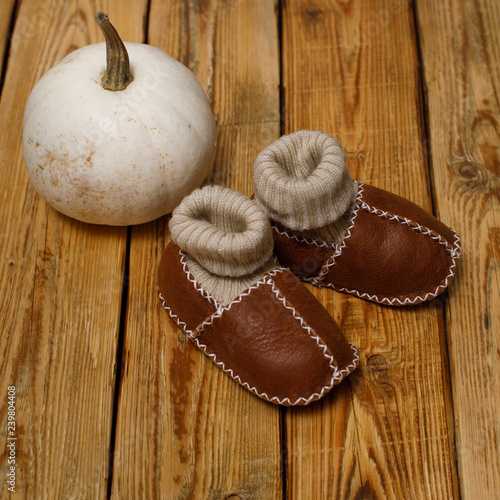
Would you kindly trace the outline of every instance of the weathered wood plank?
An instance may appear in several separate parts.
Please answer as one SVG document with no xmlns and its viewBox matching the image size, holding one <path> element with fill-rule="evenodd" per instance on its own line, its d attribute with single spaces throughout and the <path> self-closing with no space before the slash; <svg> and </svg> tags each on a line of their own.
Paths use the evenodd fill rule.
<svg viewBox="0 0 500 500">
<path fill-rule="evenodd" d="M 500 129 L 500 110 L 498 97 L 500 92 L 500 4 L 492 1 L 459 2 L 447 0 L 442 2 L 418 1 L 417 7 L 428 108 L 428 119 L 431 142 L 431 166 L 437 210 L 442 219 L 454 227 L 462 238 L 463 252 L 455 285 L 451 291 L 447 311 L 447 322 L 460 484 L 462 499 L 497 498 L 500 490 L 500 305 L 499 269 L 500 265 L 500 205 L 499 201 Z"/>
<path fill-rule="evenodd" d="M 279 423 L 279 409 L 259 399 L 235 383 L 195 347 L 173 323 L 159 303 L 156 287 L 157 264 L 169 237 L 167 226 L 169 217 L 159 221 L 133 229 L 130 256 L 130 285 L 124 363 L 119 405 L 113 483 L 113 498 L 130 498 L 142 495 L 152 498 L 237 498 L 266 499 L 281 498 Z M 273 1 L 254 1 L 163 2 L 152 0 L 148 43 L 164 49 L 194 71 L 210 98 L 218 126 L 218 149 L 214 170 L 208 181 L 237 189 L 248 195 L 252 192 L 251 169 L 256 153 L 279 135 L 279 75 L 277 21 Z"/>
<path fill-rule="evenodd" d="M 15 0 L 4 0 L 0 5 L 0 61 L 4 62 L 4 57 L 7 57 L 6 50 L 10 39 L 10 35 L 9 31 L 12 18 L 13 14 L 13 10 L 15 5 Z M 0 80 L 3 78 L 3 64 L 0 68 Z"/>
<path fill-rule="evenodd" d="M 288 499 L 316 498 L 452 498 L 458 495 L 452 448 L 453 428 L 449 424 L 451 409 L 447 377 L 446 350 L 442 303 L 439 299 L 418 307 L 397 309 L 374 304 L 327 290 L 314 289 L 315 293 L 341 325 L 345 334 L 360 350 L 360 368 L 320 403 L 305 409 L 293 409 L 287 412 L 288 459 Z M 327 131 L 339 139 L 347 153 L 349 170 L 353 176 L 406 197 L 431 210 L 419 90 L 418 57 L 411 2 L 359 1 L 340 2 L 285 0 L 283 14 L 283 77 L 286 132 L 307 128 Z"/>
<path fill-rule="evenodd" d="M 41 75 L 68 53 L 80 46 L 103 39 L 93 19 L 94 2 L 57 0 L 42 2 L 27 0 L 21 3 L 12 40 L 11 54 L 0 104 L 0 158 L 0 221 L 0 392 L 3 401 L 7 400 L 7 386 L 16 386 L 16 498 L 105 498 L 107 487 L 116 356 L 127 229 L 100 227 L 82 224 L 61 215 L 46 205 L 31 187 L 22 159 L 21 146 L 22 117 L 28 94 Z M 107 10 L 125 38 L 140 41 L 144 37 L 142 17 L 147 1 L 130 2 L 127 15 L 122 15 L 119 1 L 104 1 L 102 7 Z M 6 454 L 7 407 L 3 402 L 0 406 L 0 466 L 2 499 L 9 496 L 6 480 L 7 467 Z"/>
</svg>

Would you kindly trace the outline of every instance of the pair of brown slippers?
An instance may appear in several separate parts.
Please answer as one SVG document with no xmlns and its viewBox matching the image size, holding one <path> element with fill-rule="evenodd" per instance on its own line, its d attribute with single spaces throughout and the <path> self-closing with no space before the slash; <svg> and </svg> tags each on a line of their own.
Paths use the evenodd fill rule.
<svg viewBox="0 0 500 500">
<path fill-rule="evenodd" d="M 174 210 L 169 224 L 172 238 L 161 258 L 158 279 L 159 297 L 164 308 L 195 344 L 237 382 L 261 398 L 281 405 L 306 405 L 321 398 L 358 366 L 358 351 L 344 337 L 338 325 L 300 280 L 350 293 L 364 299 L 395 306 L 412 305 L 432 299 L 442 292 L 452 280 L 460 253 L 460 240 L 455 232 L 412 202 L 388 192 L 351 179 L 345 165 L 345 155 L 337 140 L 323 132 L 300 131 L 280 138 L 259 154 L 254 165 L 255 199 L 221 186 L 207 186 L 193 192 Z"/>
</svg>

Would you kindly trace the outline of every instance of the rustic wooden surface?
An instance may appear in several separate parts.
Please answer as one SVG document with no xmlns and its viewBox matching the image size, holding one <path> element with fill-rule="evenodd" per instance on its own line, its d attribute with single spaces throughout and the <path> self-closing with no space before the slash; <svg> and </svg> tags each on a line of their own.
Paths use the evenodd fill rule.
<svg viewBox="0 0 500 500">
<path fill-rule="evenodd" d="M 280 409 L 261 400 L 241 388 L 189 342 L 160 306 L 156 289 L 156 267 L 168 239 L 167 218 L 132 229 L 130 253 L 130 279 L 121 389 L 118 412 L 112 497 L 118 499 L 133 497 L 160 498 L 226 498 L 235 493 L 242 498 L 281 499 L 280 450 Z M 207 91 L 218 125 L 218 147 L 214 171 L 210 180 L 251 195 L 252 191 L 251 169 L 253 158 L 269 142 L 279 137 L 279 84 L 277 28 L 273 4 L 269 2 L 238 0 L 224 6 L 208 2 L 195 10 L 187 7 L 184 2 L 152 2 L 149 29 L 149 42 L 173 55 L 193 70 Z M 139 457 L 143 466 L 140 472 L 131 456 Z"/>
<path fill-rule="evenodd" d="M 449 384 L 444 384 L 446 352 L 441 340 L 445 333 L 439 301 L 412 308 L 390 308 L 311 287 L 338 320 L 350 340 L 360 348 L 360 367 L 353 377 L 316 406 L 288 411 L 287 422 L 289 497 L 298 500 L 304 498 L 405 498 L 452 498 L 456 489 L 452 444 L 448 437 Z M 421 145 L 425 137 L 416 102 L 420 102 L 418 62 L 412 9 L 408 3 L 388 4 L 386 0 L 313 5 L 307 0 L 285 3 L 283 14 L 283 67 L 285 132 L 309 128 L 326 130 L 339 139 L 347 154 L 349 168 L 353 176 L 406 197 L 431 210 L 427 164 Z"/>
<path fill-rule="evenodd" d="M 500 21 L 499 3 L 484 1 L 458 3 L 451 1 L 435 3 L 429 0 L 418 5 L 418 21 L 421 33 L 423 63 L 427 95 L 427 115 L 431 151 L 431 168 L 437 214 L 460 230 L 463 242 L 462 264 L 458 271 L 457 284 L 450 293 L 445 319 L 447 325 L 458 469 L 463 498 L 498 498 L 500 494 L 500 288 L 499 278 L 500 258 L 500 200 L 499 196 L 500 152 L 500 100 L 500 34 L 497 28 Z M 454 36 L 446 37 L 439 27 L 445 25 Z"/>
<path fill-rule="evenodd" d="M 441 498 L 498 499 L 500 488 L 500 233 L 498 185 L 499 160 L 500 5 L 493 0 L 313 0 L 212 0 L 187 2 L 182 0 L 106 0 L 97 5 L 91 0 L 5 0 L 0 7 L 0 53 L 3 57 L 0 107 L 0 498 L 301 499 Z M 227 377 L 193 346 L 160 308 L 155 285 L 158 260 L 168 239 L 168 216 L 134 228 L 95 227 L 74 221 L 49 208 L 32 189 L 23 164 L 20 143 L 24 105 L 33 85 L 47 70 L 73 49 L 102 39 L 92 15 L 96 9 L 106 11 L 124 39 L 159 46 L 184 63 L 197 75 L 209 98 L 218 124 L 218 152 L 209 181 L 252 194 L 251 167 L 257 153 L 281 134 L 304 128 L 325 130 L 338 138 L 345 148 L 352 175 L 413 200 L 457 230 L 464 245 L 456 279 L 446 293 L 431 302 L 412 308 L 388 308 L 329 290 L 311 288 L 361 352 L 360 368 L 321 401 L 306 408 L 281 409 L 256 398 Z M 7 389 L 16 386 L 16 494 L 7 490 Z"/>
<path fill-rule="evenodd" d="M 0 57 L 2 57 L 2 60 L 6 60 L 5 52 L 9 41 L 11 28 L 10 24 L 13 17 L 13 11 L 15 4 L 15 0 L 4 0 L 0 5 Z M 0 81 L 4 80 L 3 79 L 4 69 L 3 64 L 0 70 Z"/>
</svg>

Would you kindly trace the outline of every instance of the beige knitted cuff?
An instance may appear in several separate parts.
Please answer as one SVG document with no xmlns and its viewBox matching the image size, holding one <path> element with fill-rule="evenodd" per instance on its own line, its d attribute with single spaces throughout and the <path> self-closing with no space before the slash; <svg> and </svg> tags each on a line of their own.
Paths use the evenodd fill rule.
<svg viewBox="0 0 500 500">
<path fill-rule="evenodd" d="M 172 239 L 177 245 L 211 273 L 221 276 L 242 276 L 251 273 L 265 264 L 271 257 L 273 250 L 273 237 L 269 221 L 257 204 L 242 194 L 220 186 L 207 186 L 193 192 L 185 198 L 173 212 L 169 225 Z"/>
<path fill-rule="evenodd" d="M 293 230 L 302 231 L 323 227 L 341 218 L 354 204 L 356 196 L 356 188 L 347 169 L 345 153 L 339 143 L 329 134 L 319 131 L 302 130 L 282 137 L 271 144 L 258 155 L 253 168 L 256 200 L 270 218 Z"/>
</svg>

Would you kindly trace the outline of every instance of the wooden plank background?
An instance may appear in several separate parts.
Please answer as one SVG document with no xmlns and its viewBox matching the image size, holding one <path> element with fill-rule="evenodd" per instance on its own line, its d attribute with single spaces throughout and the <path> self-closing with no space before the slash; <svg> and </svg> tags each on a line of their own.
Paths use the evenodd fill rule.
<svg viewBox="0 0 500 500">
<path fill-rule="evenodd" d="M 113 488 L 113 498 L 119 499 L 142 494 L 148 498 L 232 498 L 281 499 L 279 409 L 260 400 L 238 386 L 194 346 L 168 317 L 158 301 L 156 287 L 156 267 L 168 239 L 168 218 L 132 229 L 130 255 L 130 285 L 123 375 L 119 404 Z M 195 72 L 209 95 L 218 125 L 218 147 L 214 170 L 210 181 L 237 189 L 248 195 L 252 193 L 251 169 L 254 157 L 267 143 L 279 137 L 279 85 L 277 27 L 274 6 L 271 2 L 238 0 L 224 5 L 208 2 L 193 9 L 184 2 L 152 2 L 149 29 L 150 43 L 174 55 Z M 131 456 L 137 456 L 144 465 L 139 474 Z M 145 433 L 136 433 L 137 428 L 144 429 Z"/>
<path fill-rule="evenodd" d="M 500 288 L 499 278 L 500 258 L 500 205 L 499 192 L 500 100 L 500 34 L 497 28 L 500 21 L 500 6 L 495 1 L 457 2 L 449 0 L 438 3 L 427 1 L 418 4 L 418 18 L 422 39 L 422 54 L 427 97 L 427 114 L 431 151 L 431 162 L 437 214 L 458 229 L 463 241 L 463 255 L 457 278 L 458 286 L 452 287 L 446 313 L 456 435 L 457 460 L 463 498 L 498 498 L 500 490 Z M 447 26 L 447 32 L 455 35 L 445 37 L 439 26 Z"/>
<path fill-rule="evenodd" d="M 360 348 L 360 368 L 349 381 L 318 404 L 306 409 L 292 409 L 287 416 L 289 463 L 289 498 L 310 498 L 452 498 L 456 488 L 451 443 L 448 438 L 448 418 L 449 385 L 443 384 L 444 353 L 441 338 L 444 332 L 439 301 L 413 308 L 384 307 L 331 291 L 314 289 L 316 294 L 339 321 L 349 339 Z M 307 0 L 286 3 L 283 13 L 283 75 L 286 132 L 308 128 L 324 130 L 337 137 L 345 149 L 351 174 L 373 184 L 409 198 L 430 210 L 431 206 L 426 158 L 421 148 L 424 132 L 416 103 L 419 99 L 419 78 L 413 12 L 409 3 L 389 4 L 385 1 L 312 4 Z"/>
<path fill-rule="evenodd" d="M 3 57 L 0 112 L 0 498 L 315 499 L 428 498 L 494 499 L 500 490 L 500 239 L 498 183 L 499 162 L 500 5 L 493 0 L 254 0 L 134 0 L 126 3 L 113 0 L 3 0 L 0 9 L 0 53 Z M 218 126 L 218 146 L 214 169 L 207 182 L 225 185 L 249 195 L 253 192 L 251 169 L 257 152 L 282 134 L 306 128 L 328 131 L 343 143 L 351 175 L 411 199 L 457 230 L 463 241 L 463 253 L 455 280 L 444 295 L 418 307 L 392 309 L 328 290 L 312 289 L 360 351 L 360 368 L 322 400 L 306 408 L 283 409 L 262 401 L 240 387 L 201 354 L 161 309 L 156 293 L 157 264 L 168 237 L 168 217 L 132 228 L 97 227 L 77 222 L 55 212 L 34 192 L 24 168 L 20 144 L 24 106 L 34 84 L 52 66 L 77 47 L 103 40 L 92 16 L 98 10 L 106 11 L 124 39 L 158 46 L 191 68 L 207 92 Z M 16 494 L 7 490 L 7 386 L 16 386 Z"/>
<path fill-rule="evenodd" d="M 7 56 L 5 53 L 10 39 L 11 31 L 10 32 L 11 27 L 10 24 L 13 17 L 13 11 L 15 4 L 15 0 L 4 0 L 0 6 L 0 56 L 4 62 L 7 60 Z M 0 70 L 0 81 L 4 82 L 3 81 L 4 69 L 3 64 Z"/>
</svg>

